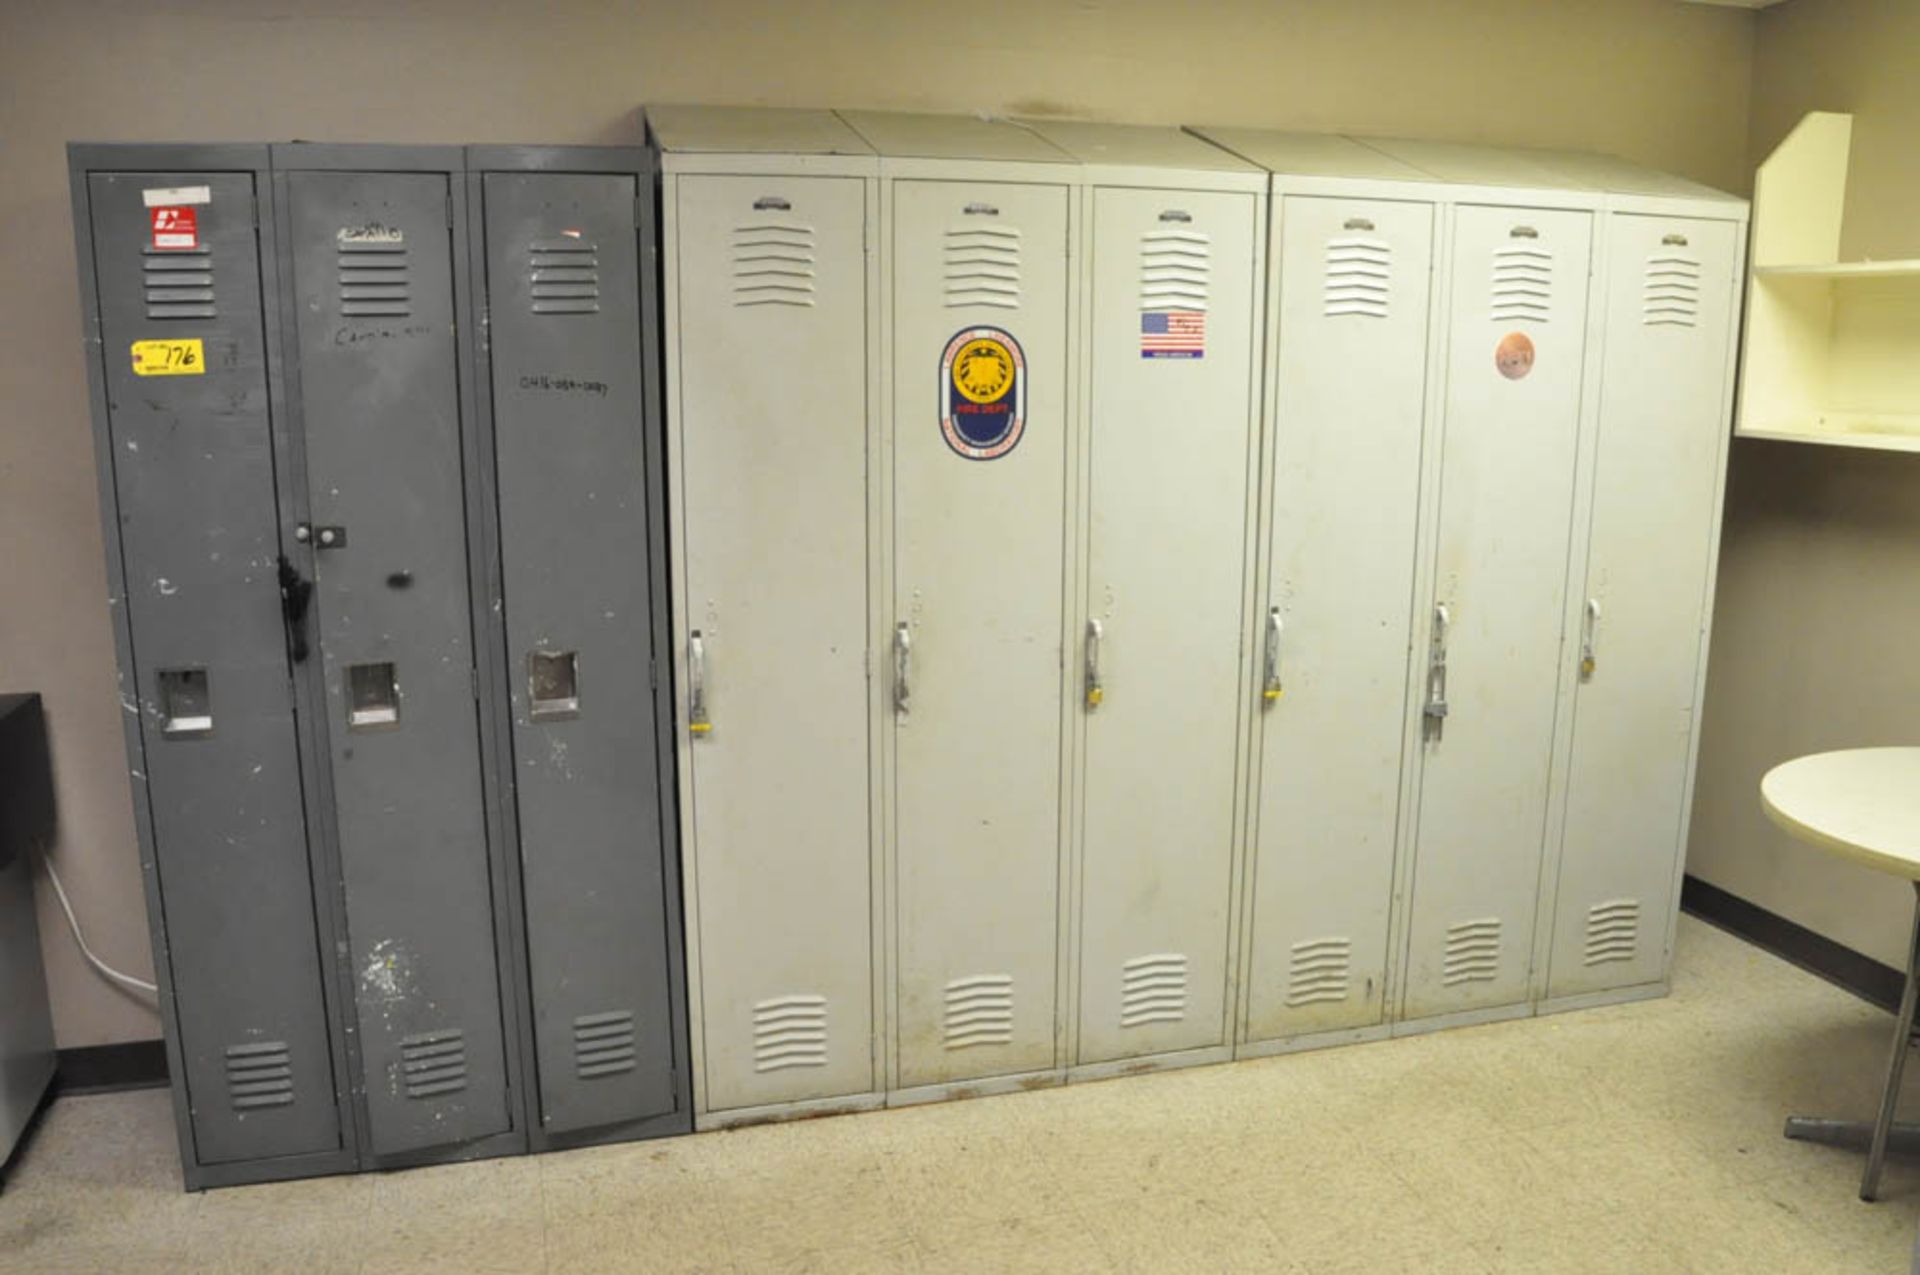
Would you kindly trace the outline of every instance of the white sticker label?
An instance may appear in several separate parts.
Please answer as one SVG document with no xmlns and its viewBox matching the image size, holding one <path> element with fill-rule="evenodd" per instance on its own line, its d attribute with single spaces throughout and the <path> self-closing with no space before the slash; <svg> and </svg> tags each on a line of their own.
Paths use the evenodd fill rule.
<svg viewBox="0 0 1920 1275">
<path fill-rule="evenodd" d="M 169 188 L 148 188 L 143 190 L 143 204 L 149 208 L 164 206 L 205 205 L 211 202 L 211 188 L 205 185 Z"/>
</svg>

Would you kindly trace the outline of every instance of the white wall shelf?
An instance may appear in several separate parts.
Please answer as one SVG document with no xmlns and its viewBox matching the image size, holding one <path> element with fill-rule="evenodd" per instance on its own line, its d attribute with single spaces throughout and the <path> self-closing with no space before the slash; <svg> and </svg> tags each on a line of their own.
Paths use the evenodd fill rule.
<svg viewBox="0 0 1920 1275">
<path fill-rule="evenodd" d="M 1764 266 L 1755 268 L 1754 273 L 1761 276 L 1812 276 L 1837 279 L 1897 277 L 1920 277 L 1920 260 L 1889 260 Z"/>
<path fill-rule="evenodd" d="M 1752 282 L 1748 295 L 1737 432 L 1739 436 L 1920 453 L 1920 260 L 1840 261 L 1839 252 L 1852 124 L 1851 115 L 1817 112 L 1808 115 L 1757 170 L 1753 212 Z"/>
</svg>

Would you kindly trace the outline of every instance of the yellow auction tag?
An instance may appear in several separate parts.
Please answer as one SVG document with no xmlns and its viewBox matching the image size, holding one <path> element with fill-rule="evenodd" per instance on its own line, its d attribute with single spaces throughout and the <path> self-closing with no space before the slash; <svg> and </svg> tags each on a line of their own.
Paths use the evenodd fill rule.
<svg viewBox="0 0 1920 1275">
<path fill-rule="evenodd" d="M 138 376 L 191 375 L 203 375 L 205 368 L 203 342 L 201 338 L 181 339 L 153 339 L 133 342 L 131 348 L 132 370 Z"/>
</svg>

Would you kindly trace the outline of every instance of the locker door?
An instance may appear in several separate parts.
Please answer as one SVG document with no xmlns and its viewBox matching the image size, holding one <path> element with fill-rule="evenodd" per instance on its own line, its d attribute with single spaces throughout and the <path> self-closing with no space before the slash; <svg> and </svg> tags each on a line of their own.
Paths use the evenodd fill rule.
<svg viewBox="0 0 1920 1275">
<path fill-rule="evenodd" d="M 124 690 L 141 719 L 145 780 L 136 793 L 150 815 L 196 1156 L 206 1164 L 333 1150 L 341 1144 L 277 572 L 279 549 L 252 174 L 244 173 L 115 173 L 90 176 L 89 189 L 115 479 L 136 685 Z M 174 249 L 153 247 L 143 190 L 206 187 L 208 201 L 194 206 L 198 243 Z M 179 342 L 171 363 L 158 342 Z"/>
<path fill-rule="evenodd" d="M 1608 306 L 1591 542 L 1586 574 L 1592 672 L 1579 683 L 1548 994 L 1562 996 L 1655 981 L 1664 976 L 1676 857 L 1684 847 L 1686 778 L 1693 751 L 1693 707 L 1705 612 L 1720 454 L 1727 428 L 1728 325 L 1732 322 L 1740 227 L 1728 222 L 1617 214 L 1610 218 Z"/>
<path fill-rule="evenodd" d="M 1551 765 L 1581 395 L 1591 220 L 1587 212 L 1462 206 L 1455 214 L 1434 616 L 1418 617 L 1415 641 L 1431 660 L 1434 636 L 1444 653 L 1446 717 L 1427 719 L 1404 1012 L 1410 1018 L 1521 1002 L 1526 998 Z"/>
<path fill-rule="evenodd" d="M 670 1112 L 676 1106 L 656 717 L 652 688 L 651 521 L 634 177 L 618 175 L 492 172 L 483 178 L 493 405 L 517 800 L 542 1121 L 555 1134 Z"/>
<path fill-rule="evenodd" d="M 1434 213 L 1431 204 L 1288 196 L 1280 206 L 1278 331 L 1276 344 L 1271 553 L 1261 641 L 1273 654 L 1263 704 L 1246 1037 L 1255 1040 L 1372 1024 L 1382 1018 L 1401 780 L 1425 399 Z"/>
<path fill-rule="evenodd" d="M 461 466 L 461 438 L 447 179 L 439 174 L 302 171 L 287 177 L 300 376 L 316 566 L 315 608 L 325 671 L 334 794 L 373 1150 L 376 1156 L 470 1140 L 509 1129 L 479 746 Z"/>
<path fill-rule="evenodd" d="M 859 178 L 701 176 L 678 178 L 679 415 L 672 435 L 682 491 L 687 614 L 678 618 L 691 669 L 682 690 L 702 695 L 701 722 L 682 721 L 692 779 L 688 838 L 700 939 L 698 973 L 704 1044 L 704 1106 L 716 1110 L 867 1092 L 874 1089 L 868 680 L 866 183 Z"/>
<path fill-rule="evenodd" d="M 896 714 L 899 1077 L 905 1087 L 1054 1067 L 1062 678 L 1063 538 L 1067 384 L 1067 191 L 1063 186 L 900 180 L 893 186 L 893 288 L 896 622 L 909 637 L 907 710 Z"/>
<path fill-rule="evenodd" d="M 1093 643 L 1100 702 L 1082 685 L 1086 735 L 1079 1062 L 1224 1044 L 1248 489 L 1254 422 L 1257 197 L 1247 194 L 1102 189 L 1094 194 L 1089 618 L 1102 627 Z"/>
</svg>

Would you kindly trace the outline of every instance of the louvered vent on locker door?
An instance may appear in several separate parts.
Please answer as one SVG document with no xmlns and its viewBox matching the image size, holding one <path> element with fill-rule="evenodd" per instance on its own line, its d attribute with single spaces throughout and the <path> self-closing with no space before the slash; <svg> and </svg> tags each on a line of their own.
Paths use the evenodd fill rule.
<svg viewBox="0 0 1920 1275">
<path fill-rule="evenodd" d="M 1140 238 L 1140 308 L 1144 311 L 1207 311 L 1210 285 L 1210 237 L 1203 232 L 1163 229 L 1143 233 Z"/>
<path fill-rule="evenodd" d="M 1528 236 L 1522 235 L 1518 242 L 1495 249 L 1491 285 L 1491 319 L 1496 322 L 1526 321 L 1547 323 L 1551 314 L 1553 271 L 1553 257 L 1550 251 L 1536 245 Z"/>
<path fill-rule="evenodd" d="M 1188 958 L 1182 954 L 1166 953 L 1141 956 L 1124 961 L 1122 972 L 1121 1025 L 1124 1029 L 1154 1023 L 1179 1021 L 1184 1018 L 1187 994 Z"/>
<path fill-rule="evenodd" d="M 1291 1007 L 1346 1000 L 1349 995 L 1351 976 L 1351 940 L 1344 937 L 1324 937 L 1296 942 L 1291 946 L 1286 1004 Z"/>
<path fill-rule="evenodd" d="M 943 259 L 944 304 L 948 307 L 980 306 L 1011 309 L 1019 308 L 1021 292 L 1021 235 L 1017 228 L 994 225 L 972 225 L 948 230 L 945 235 Z"/>
<path fill-rule="evenodd" d="M 536 314 L 568 314 L 595 313 L 600 310 L 597 246 L 573 233 L 557 237 L 534 241 L 529 248 L 530 309 Z"/>
<path fill-rule="evenodd" d="M 191 249 L 144 249 L 143 280 L 146 318 L 155 320 L 216 317 L 213 260 L 209 249 L 203 246 Z"/>
<path fill-rule="evenodd" d="M 753 1011 L 755 1072 L 767 1072 L 796 1067 L 824 1066 L 827 1061 L 827 999 L 818 994 L 795 994 L 766 999 L 755 1004 Z"/>
<path fill-rule="evenodd" d="M 1643 293 L 1643 323 L 1647 326 L 1696 326 L 1699 308 L 1701 262 L 1697 258 L 1670 247 L 1648 258 Z"/>
<path fill-rule="evenodd" d="M 589 1079 L 632 1071 L 636 1064 L 634 1013 L 630 1010 L 614 1010 L 578 1016 L 573 1020 L 573 1038 L 576 1073 L 580 1078 Z"/>
<path fill-rule="evenodd" d="M 340 239 L 337 244 L 338 280 L 341 314 L 352 317 L 404 317 L 411 313 L 408 251 L 404 242 L 396 238 Z"/>
<path fill-rule="evenodd" d="M 1011 1043 L 1013 1027 L 1013 979 L 1006 974 L 985 974 L 955 979 L 946 984 L 944 1000 L 944 1045 L 949 1049 Z"/>
<path fill-rule="evenodd" d="M 230 1045 L 225 1050 L 225 1068 L 230 1104 L 235 1111 L 241 1112 L 291 1104 L 295 1098 L 289 1045 L 282 1041 L 261 1041 Z"/>
<path fill-rule="evenodd" d="M 1448 927 L 1442 970 L 1442 983 L 1448 986 L 1466 982 L 1491 981 L 1497 976 L 1500 958 L 1502 922 L 1496 918 L 1484 918 L 1456 923 Z"/>
<path fill-rule="evenodd" d="M 1585 963 L 1590 966 L 1634 959 L 1638 948 L 1638 925 L 1640 905 L 1637 900 L 1622 898 L 1596 904 L 1588 909 L 1584 955 Z"/>
<path fill-rule="evenodd" d="M 407 1036 L 401 1039 L 403 1082 L 407 1097 L 417 1099 L 435 1097 L 465 1089 L 468 1081 L 464 1031 L 460 1029 L 443 1029 Z"/>
<path fill-rule="evenodd" d="M 731 234 L 734 305 L 739 306 L 785 305 L 806 307 L 814 305 L 816 267 L 815 232 L 809 224 L 767 218 L 736 227 Z"/>
<path fill-rule="evenodd" d="M 1382 318 L 1388 317 L 1392 278 L 1392 249 L 1390 244 L 1376 239 L 1351 236 L 1330 239 L 1326 251 L 1323 296 L 1323 313 L 1329 317 L 1355 316 Z"/>
</svg>

